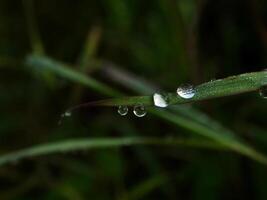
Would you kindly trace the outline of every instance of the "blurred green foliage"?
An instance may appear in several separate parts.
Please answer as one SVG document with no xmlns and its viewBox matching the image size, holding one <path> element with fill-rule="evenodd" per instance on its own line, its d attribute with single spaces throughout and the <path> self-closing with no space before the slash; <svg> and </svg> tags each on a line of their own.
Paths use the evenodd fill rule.
<svg viewBox="0 0 267 200">
<path fill-rule="evenodd" d="M 185 82 L 197 84 L 213 79 L 246 72 L 259 71 L 265 68 L 267 48 L 267 3 L 262 0 L 235 0 L 159 0 L 149 1 L 133 0 L 65 1 L 1 0 L 0 5 L 0 132 L 1 154 L 42 143 L 48 143 L 73 138 L 98 138 L 140 136 L 192 138 L 196 140 L 203 138 L 192 133 L 209 129 L 193 130 L 187 125 L 182 126 L 183 119 L 192 120 L 196 123 L 203 123 L 206 114 L 215 122 L 227 127 L 217 134 L 229 129 L 258 150 L 267 154 L 267 145 L 266 100 L 261 98 L 255 93 L 212 100 L 191 105 L 204 113 L 182 106 L 168 116 L 180 122 L 173 124 L 149 113 L 146 117 L 139 119 L 130 114 L 125 117 L 119 116 L 115 108 L 101 108 L 85 109 L 69 118 L 60 126 L 56 125 L 60 115 L 67 107 L 83 102 L 107 98 L 106 86 L 115 91 L 121 91 L 129 95 L 150 92 L 148 85 L 174 92 L 178 85 Z M 131 147 L 76 151 L 26 159 L 21 162 L 0 167 L 0 199 L 16 199 L 20 200 L 43 199 L 197 199 L 267 199 L 266 183 L 267 177 L 266 166 L 232 152 L 219 151 L 212 149 L 168 146 L 133 146 Z M 44 55 L 63 63 L 69 63 L 68 67 L 93 79 L 86 88 L 80 85 L 78 80 L 71 82 L 63 76 L 58 76 L 50 71 L 26 65 L 26 57 L 31 54 Z M 211 129 L 215 125 L 205 124 Z M 90 85 L 96 83 L 96 90 Z"/>
</svg>

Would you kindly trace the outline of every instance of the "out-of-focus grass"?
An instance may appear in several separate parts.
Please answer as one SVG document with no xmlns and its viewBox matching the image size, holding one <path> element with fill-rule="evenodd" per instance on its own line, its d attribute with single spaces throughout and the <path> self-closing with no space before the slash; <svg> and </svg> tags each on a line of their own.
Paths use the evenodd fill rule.
<svg viewBox="0 0 267 200">
<path fill-rule="evenodd" d="M 155 145 L 161 147 L 168 146 L 200 148 L 204 148 L 220 150 L 227 150 L 226 146 L 214 143 L 214 142 L 202 140 L 189 140 L 173 138 L 157 138 L 153 137 L 149 138 L 141 137 L 137 138 L 131 137 L 127 137 L 123 138 L 115 138 L 93 139 L 85 139 L 87 138 L 80 139 L 76 139 L 54 143 L 45 144 L 33 147 L 23 150 L 5 155 L 0 157 L 0 165 L 3 165 L 9 163 L 19 162 L 22 158 L 27 158 L 54 153 L 65 153 L 75 151 L 91 149 L 106 148 L 113 148 L 127 146 L 150 145 Z"/>
</svg>

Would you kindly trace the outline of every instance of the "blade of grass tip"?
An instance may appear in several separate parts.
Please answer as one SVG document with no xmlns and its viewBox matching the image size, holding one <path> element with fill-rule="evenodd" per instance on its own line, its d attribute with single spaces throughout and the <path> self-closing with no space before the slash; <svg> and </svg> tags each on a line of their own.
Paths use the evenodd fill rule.
<svg viewBox="0 0 267 200">
<path fill-rule="evenodd" d="M 89 149 L 106 148 L 110 148 L 126 146 L 141 145 L 152 145 L 186 147 L 188 146 L 196 148 L 208 148 L 220 150 L 228 150 L 224 146 L 220 146 L 216 145 L 212 142 L 205 141 L 201 142 L 198 140 L 189 140 L 173 138 L 169 138 L 163 139 L 165 138 L 131 137 L 127 137 L 125 138 L 116 138 L 94 139 L 85 139 L 87 138 L 79 139 L 75 139 L 58 142 L 44 144 L 38 145 L 11 153 L 4 155 L 0 156 L 0 166 L 9 163 L 16 162 L 21 159 L 26 158 L 44 155 L 60 152 L 67 152 L 81 150 Z"/>
<path fill-rule="evenodd" d="M 40 70 L 49 71 L 54 73 L 62 77 L 74 81 L 72 82 L 80 83 L 97 91 L 109 96 L 121 96 L 121 93 L 106 85 L 92 78 L 85 75 L 74 70 L 69 66 L 65 64 L 61 63 L 49 58 L 43 56 L 31 55 L 29 56 L 28 56 L 26 60 L 26 64 L 31 67 L 36 67 Z"/>
</svg>

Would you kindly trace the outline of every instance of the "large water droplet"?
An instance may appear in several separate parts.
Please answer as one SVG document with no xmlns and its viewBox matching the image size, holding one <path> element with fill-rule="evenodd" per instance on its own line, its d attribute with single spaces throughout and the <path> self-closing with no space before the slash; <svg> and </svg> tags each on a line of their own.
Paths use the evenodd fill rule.
<svg viewBox="0 0 267 200">
<path fill-rule="evenodd" d="M 259 93 L 261 97 L 267 99 L 267 86 L 264 86 L 259 89 Z"/>
<path fill-rule="evenodd" d="M 122 116 L 123 116 L 127 115 L 128 111 L 128 107 L 126 106 L 119 106 L 118 109 L 118 113 Z"/>
<path fill-rule="evenodd" d="M 163 108 L 168 106 L 169 104 L 169 98 L 167 94 L 163 94 L 155 93 L 153 96 L 154 105 L 158 107 L 162 107 Z"/>
<path fill-rule="evenodd" d="M 196 92 L 193 86 L 189 84 L 183 84 L 185 85 L 181 85 L 178 89 L 177 87 L 177 94 L 181 97 L 185 99 L 189 99 L 193 97 L 194 97 L 194 96 Z"/>
<path fill-rule="evenodd" d="M 144 117 L 145 116 L 147 112 L 144 105 L 142 104 L 138 104 L 134 106 L 133 112 L 135 116 L 140 117 Z"/>
</svg>

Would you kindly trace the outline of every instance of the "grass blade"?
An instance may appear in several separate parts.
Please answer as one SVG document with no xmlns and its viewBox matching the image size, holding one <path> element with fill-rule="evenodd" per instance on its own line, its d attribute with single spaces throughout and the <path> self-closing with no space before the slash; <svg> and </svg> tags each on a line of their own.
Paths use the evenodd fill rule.
<svg viewBox="0 0 267 200">
<path fill-rule="evenodd" d="M 170 138 L 163 139 L 163 138 L 126 137 L 127 138 L 115 138 L 93 139 L 84 139 L 86 138 L 78 139 L 74 139 L 58 142 L 43 144 L 17 151 L 18 152 L 10 153 L 0 157 L 0 166 L 12 162 L 16 162 L 21 159 L 31 157 L 45 155 L 53 153 L 74 151 L 88 149 L 106 148 L 127 146 L 140 145 L 154 145 L 187 147 L 188 146 L 196 148 L 208 148 L 220 150 L 228 150 L 224 146 L 218 145 L 213 142 L 194 140 L 189 140 Z"/>
<path fill-rule="evenodd" d="M 185 99 L 179 96 L 175 93 L 168 93 L 167 96 L 169 100 L 169 105 L 189 103 L 210 99 L 227 96 L 239 94 L 258 90 L 262 87 L 267 85 L 267 71 L 258 72 L 248 73 L 230 77 L 223 79 L 212 81 L 196 86 L 195 89 L 196 93 L 194 97 L 189 99 Z M 153 100 L 153 96 L 138 96 L 134 97 L 126 97 L 111 99 L 103 100 L 98 102 L 94 102 L 94 105 L 103 106 L 116 106 L 125 105 L 132 106 L 140 103 L 146 106 L 154 106 Z"/>
</svg>

